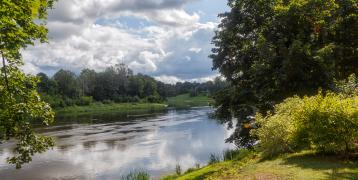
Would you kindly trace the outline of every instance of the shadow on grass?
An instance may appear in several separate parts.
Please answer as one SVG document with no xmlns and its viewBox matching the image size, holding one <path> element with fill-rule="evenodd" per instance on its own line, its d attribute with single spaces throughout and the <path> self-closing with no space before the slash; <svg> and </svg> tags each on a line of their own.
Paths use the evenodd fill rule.
<svg viewBox="0 0 358 180">
<path fill-rule="evenodd" d="M 294 155 L 284 159 L 284 160 L 283 164 L 288 165 L 292 165 L 305 169 L 322 170 L 327 171 L 326 174 L 328 178 L 333 179 L 358 179 L 358 161 L 345 162 L 339 159 L 338 157 L 334 156 L 327 156 L 312 154 L 301 154 L 299 155 Z"/>
</svg>

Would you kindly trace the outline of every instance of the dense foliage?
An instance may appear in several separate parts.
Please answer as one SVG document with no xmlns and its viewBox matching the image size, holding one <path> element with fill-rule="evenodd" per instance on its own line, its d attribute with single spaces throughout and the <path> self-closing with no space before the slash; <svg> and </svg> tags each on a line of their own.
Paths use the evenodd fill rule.
<svg viewBox="0 0 358 180">
<path fill-rule="evenodd" d="M 293 95 L 312 95 L 321 87 L 323 91 L 334 90 L 334 81 L 344 79 L 350 75 L 358 72 L 358 63 L 357 58 L 358 40 L 358 7 L 357 0 L 229 0 L 228 4 L 232 11 L 219 15 L 222 19 L 213 41 L 214 47 L 212 56 L 214 69 L 218 69 L 221 73 L 232 85 L 216 97 L 218 109 L 216 115 L 226 122 L 231 122 L 234 116 L 238 121 L 236 131 L 228 140 L 234 142 L 239 146 L 250 146 L 255 141 L 250 137 L 249 128 L 242 128 L 243 123 L 251 120 L 246 117 L 254 115 L 257 111 L 264 113 L 272 109 L 274 105 Z"/>
<path fill-rule="evenodd" d="M 253 131 L 253 134 L 258 136 L 262 150 L 266 156 L 270 156 L 285 152 L 292 152 L 304 149 L 313 149 L 321 152 L 349 154 L 357 146 L 358 138 L 358 96 L 355 95 L 350 97 L 344 96 L 340 94 L 329 93 L 325 95 L 321 93 L 315 96 L 301 98 L 295 97 L 286 99 L 283 103 L 276 105 L 274 113 L 264 117 L 258 113 L 257 118 L 257 122 L 261 125 L 259 129 Z"/>
<path fill-rule="evenodd" d="M 204 83 L 186 82 L 183 83 L 179 82 L 175 84 L 166 84 L 146 75 L 140 74 L 134 74 L 131 69 L 122 64 L 116 66 L 107 68 L 104 72 L 97 72 L 93 70 L 87 69 L 82 70 L 78 76 L 74 73 L 70 71 L 60 69 L 51 79 L 45 73 L 40 73 L 37 75 L 41 81 L 38 85 L 38 89 L 42 97 L 46 102 L 50 103 L 52 107 L 62 107 L 76 105 L 88 105 L 95 101 L 99 101 L 105 103 L 109 103 L 114 102 L 118 103 L 131 102 L 141 102 L 156 103 L 164 101 L 168 97 L 176 96 L 180 94 L 190 93 L 191 96 L 196 96 L 201 93 L 209 95 L 213 94 L 226 86 L 226 82 L 217 77 L 214 81 L 209 81 Z"/>
<path fill-rule="evenodd" d="M 14 157 L 7 159 L 10 163 L 15 164 L 18 169 L 23 164 L 29 162 L 34 154 L 42 152 L 53 146 L 53 142 L 51 138 L 36 134 L 32 129 L 31 122 L 35 121 L 39 121 L 47 125 L 53 121 L 54 115 L 49 105 L 40 100 L 36 87 L 38 80 L 37 78 L 29 75 L 25 75 L 20 68 L 23 64 L 20 51 L 28 45 L 32 45 L 35 41 L 46 42 L 47 29 L 45 27 L 45 22 L 47 15 L 47 10 L 52 7 L 53 0 L 32 0 L 22 1 L 2 0 L 0 3 L 0 52 L 2 63 L 0 75 L 0 142 L 8 140 L 12 137 L 16 139 L 17 144 L 14 150 Z"/>
</svg>

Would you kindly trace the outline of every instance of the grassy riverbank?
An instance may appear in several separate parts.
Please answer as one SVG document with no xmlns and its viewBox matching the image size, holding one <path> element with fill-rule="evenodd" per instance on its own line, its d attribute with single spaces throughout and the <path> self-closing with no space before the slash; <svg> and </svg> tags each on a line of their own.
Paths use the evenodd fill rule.
<svg viewBox="0 0 358 180">
<path fill-rule="evenodd" d="M 62 108 L 57 109 L 55 110 L 56 114 L 65 115 L 85 115 L 89 114 L 108 113 L 144 113 L 158 111 L 164 110 L 167 108 L 167 104 L 145 103 L 115 103 L 107 104 L 97 103 L 93 103 L 93 104 L 86 106 L 73 106 Z"/>
<path fill-rule="evenodd" d="M 196 107 L 202 106 L 206 106 L 210 105 L 214 103 L 214 100 L 205 95 L 201 94 L 197 96 L 193 97 L 192 97 L 188 94 L 184 94 L 168 98 L 167 104 L 168 102 L 169 107 L 181 108 Z"/>
<path fill-rule="evenodd" d="M 107 104 L 99 103 L 93 103 L 89 105 L 85 106 L 71 106 L 60 108 L 55 109 L 56 114 L 63 115 L 83 115 L 103 113 L 139 113 L 137 114 L 152 112 L 165 110 L 168 106 L 178 108 L 185 108 L 192 107 L 207 106 L 213 103 L 213 99 L 210 98 L 204 95 L 200 95 L 192 98 L 189 94 L 184 94 L 177 96 L 168 98 L 168 101 L 163 103 L 111 103 Z"/>
<path fill-rule="evenodd" d="M 322 156 L 316 155 L 309 151 L 283 155 L 274 159 L 268 160 L 262 160 L 259 154 L 251 153 L 246 154 L 242 157 L 235 158 L 232 160 L 216 163 L 197 169 L 192 169 L 188 172 L 180 176 L 174 175 L 164 177 L 163 179 L 168 180 L 174 179 L 183 180 L 219 179 L 257 179 L 261 180 L 272 179 L 308 179 L 312 180 L 319 179 L 358 179 L 358 162 L 344 161 L 333 156 Z"/>
</svg>

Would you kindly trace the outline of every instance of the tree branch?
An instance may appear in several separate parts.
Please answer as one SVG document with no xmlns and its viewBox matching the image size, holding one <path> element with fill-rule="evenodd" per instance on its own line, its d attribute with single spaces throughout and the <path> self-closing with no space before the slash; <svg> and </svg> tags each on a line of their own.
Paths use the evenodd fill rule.
<svg viewBox="0 0 358 180">
<path fill-rule="evenodd" d="M 7 74 L 6 66 L 5 59 L 4 55 L 2 51 L 0 51 L 2 58 L 2 62 L 4 71 L 5 79 L 5 84 L 8 91 L 10 94 L 9 88 L 9 84 Z"/>
</svg>

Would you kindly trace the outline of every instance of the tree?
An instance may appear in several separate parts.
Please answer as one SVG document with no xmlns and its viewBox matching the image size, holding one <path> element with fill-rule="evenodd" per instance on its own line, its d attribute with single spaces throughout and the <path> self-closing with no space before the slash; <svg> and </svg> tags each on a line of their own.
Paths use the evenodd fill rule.
<svg viewBox="0 0 358 180">
<path fill-rule="evenodd" d="M 93 70 L 87 69 L 83 69 L 81 72 L 80 76 L 78 77 L 79 83 L 81 87 L 81 89 L 82 95 L 89 96 L 93 96 L 95 92 L 94 91 L 96 83 L 96 79 L 97 73 Z"/>
<path fill-rule="evenodd" d="M 31 122 L 40 120 L 43 124 L 48 125 L 54 120 L 54 114 L 49 105 L 41 100 L 37 92 L 37 87 L 38 79 L 33 76 L 24 74 L 20 68 L 23 64 L 23 62 L 20 51 L 28 45 L 33 45 L 35 41 L 46 42 L 47 38 L 47 30 L 45 26 L 45 21 L 47 17 L 47 10 L 52 7 L 54 0 L 36 0 L 18 1 L 4 0 L 0 2 L 0 53 L 2 60 L 0 87 L 0 141 L 8 140 L 13 137 L 17 140 L 17 144 L 14 150 L 14 156 L 8 159 L 9 163 L 15 164 L 18 169 L 22 164 L 30 162 L 31 158 L 34 154 L 43 152 L 54 145 L 51 138 L 40 135 L 34 132 L 31 125 Z"/>
<path fill-rule="evenodd" d="M 72 98 L 78 98 L 80 89 L 78 83 L 76 79 L 76 75 L 72 72 L 71 71 L 60 69 L 53 77 L 53 78 L 56 82 L 58 85 L 58 90 L 61 95 Z"/>
<path fill-rule="evenodd" d="M 142 79 L 137 76 L 133 76 L 129 78 L 129 83 L 128 87 L 129 89 L 128 91 L 129 95 L 134 96 L 142 97 L 141 96 L 143 95 L 144 87 L 144 83 L 143 79 Z"/>
<path fill-rule="evenodd" d="M 122 95 L 127 95 L 128 90 L 129 78 L 131 76 L 133 76 L 133 74 L 132 70 L 128 68 L 125 64 L 121 63 L 122 64 L 116 65 L 117 80 L 118 82 L 118 94 Z"/>
<path fill-rule="evenodd" d="M 233 116 L 239 120 L 235 133 L 228 140 L 233 141 L 240 146 L 250 146 L 254 141 L 249 135 L 248 130 L 241 126 L 251 120 L 247 118 L 259 110 L 262 114 L 272 109 L 274 105 L 293 95 L 315 94 L 319 88 L 326 90 L 333 88 L 335 79 L 340 80 L 353 73 L 358 73 L 357 41 L 358 37 L 357 31 L 358 25 L 357 6 L 355 0 L 340 1 L 336 0 L 297 0 L 293 1 L 285 0 L 260 0 L 256 1 L 248 0 L 228 0 L 231 11 L 220 15 L 222 20 L 213 42 L 215 46 L 212 51 L 213 68 L 218 69 L 225 78 L 230 82 L 231 86 L 216 97 L 218 109 L 216 115 L 222 118 L 223 122 L 231 122 Z"/>
<path fill-rule="evenodd" d="M 42 73 L 38 73 L 36 76 L 38 77 L 40 82 L 38 84 L 38 92 L 41 93 L 45 93 L 49 95 L 56 95 L 57 91 L 57 85 L 56 81 L 53 80 L 49 78 L 46 74 Z"/>
</svg>

